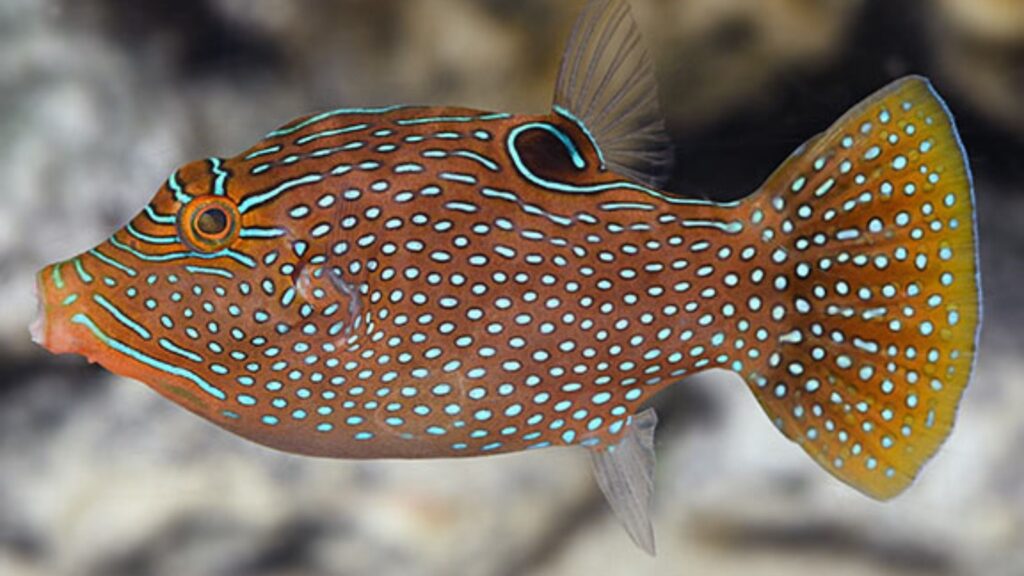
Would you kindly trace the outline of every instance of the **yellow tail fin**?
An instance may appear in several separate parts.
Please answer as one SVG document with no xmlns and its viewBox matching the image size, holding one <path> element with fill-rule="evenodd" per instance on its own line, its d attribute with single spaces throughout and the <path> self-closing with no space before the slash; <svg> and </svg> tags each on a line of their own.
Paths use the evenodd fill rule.
<svg viewBox="0 0 1024 576">
<path fill-rule="evenodd" d="M 743 339 L 765 343 L 744 362 L 743 373 L 758 399 L 779 428 L 835 476 L 874 498 L 887 499 L 905 489 L 950 433 L 959 401 L 972 372 L 980 321 L 980 309 L 972 185 L 967 161 L 950 114 L 926 79 L 911 76 L 890 85 L 852 109 L 833 126 L 797 151 L 746 204 L 752 232 L 747 253 L 768 256 L 751 262 L 750 278 L 759 289 L 748 296 L 749 324 L 739 326 Z"/>
</svg>

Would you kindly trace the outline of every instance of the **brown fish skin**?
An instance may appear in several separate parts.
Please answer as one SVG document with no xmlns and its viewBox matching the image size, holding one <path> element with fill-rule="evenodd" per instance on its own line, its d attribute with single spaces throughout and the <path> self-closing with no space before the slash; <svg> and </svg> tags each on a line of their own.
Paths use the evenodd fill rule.
<svg viewBox="0 0 1024 576">
<path fill-rule="evenodd" d="M 741 203 L 715 204 L 645 188 L 605 169 L 591 138 L 571 117 L 494 115 L 466 109 L 410 108 L 328 113 L 296 121 L 234 159 L 193 162 L 174 175 L 142 214 L 96 249 L 42 271 L 39 280 L 47 318 L 38 339 L 52 351 L 81 353 L 114 372 L 141 380 L 175 402 L 241 436 L 281 450 L 317 456 L 357 458 L 473 456 L 555 445 L 584 445 L 600 451 L 617 444 L 642 404 L 665 386 L 700 370 L 725 367 L 741 374 L 778 427 L 835 476 L 876 497 L 888 498 L 905 488 L 948 434 L 973 361 L 979 316 L 970 174 L 949 115 L 926 81 L 912 77 L 878 92 L 792 156 L 757 193 Z"/>
<path fill-rule="evenodd" d="M 52 266 L 40 275 L 49 310 L 45 342 L 54 352 L 78 352 L 118 373 L 147 382 L 164 396 L 246 438 L 286 451 L 329 457 L 435 457 L 516 451 L 545 444 L 612 444 L 636 408 L 664 385 L 693 370 L 696 360 L 681 356 L 653 371 L 645 354 L 671 355 L 656 344 L 695 328 L 704 307 L 686 313 L 670 294 L 681 281 L 694 296 L 721 281 L 717 277 L 695 278 L 693 271 L 714 261 L 730 235 L 716 230 L 698 237 L 713 247 L 699 252 L 670 249 L 696 243 L 698 236 L 679 227 L 669 237 L 659 219 L 674 218 L 675 207 L 655 204 L 647 193 L 613 186 L 622 179 L 600 167 L 593 145 L 574 123 L 559 116 L 510 117 L 470 123 L 441 121 L 403 126 L 402 121 L 436 118 L 487 117 L 487 113 L 464 109 L 402 108 L 387 114 L 341 115 L 266 141 L 220 166 L 227 174 L 224 196 L 214 196 L 215 177 L 207 160 L 183 166 L 175 180 L 184 194 L 240 207 L 285 183 L 318 177 L 240 215 L 239 230 L 281 230 L 277 238 L 235 239 L 206 250 L 230 250 L 260 264 L 255 269 L 225 256 L 213 261 L 233 279 L 196 273 L 194 259 L 145 262 L 126 249 L 160 259 L 189 250 L 190 230 L 156 222 L 144 211 L 111 240 L 78 259 L 93 281 L 87 286 L 72 265 L 62 264 L 65 289 L 55 290 Z M 587 164 L 576 169 L 565 146 L 540 128 L 522 137 L 523 163 L 543 177 L 586 185 L 613 185 L 606 193 L 572 196 L 530 185 L 514 167 L 505 146 L 513 129 L 535 123 L 551 126 L 569 138 Z M 222 399 L 149 364 L 110 350 L 83 324 L 71 320 L 78 314 L 102 320 L 102 332 L 160 362 L 188 370 L 224 394 Z M 97 291 L 100 273 L 118 282 L 105 298 L 152 336 L 146 340 L 94 301 L 63 307 L 50 304 L 69 294 Z M 170 184 L 161 189 L 150 205 L 152 213 L 188 219 L 189 205 L 178 200 Z M 347 316 L 352 300 L 331 283 L 329 268 L 343 268 L 342 282 L 360 288 L 361 323 Z M 693 220 L 731 218 L 730 209 L 702 204 L 687 210 Z M 204 358 L 196 363 L 158 345 L 161 338 Z M 317 150 L 349 146 L 364 141 L 361 150 L 311 158 Z M 619 203 L 651 206 L 606 213 L 600 206 Z M 98 253 L 132 268 L 132 276 L 96 258 Z M 314 135 L 342 130 L 364 124 L 363 130 L 313 140 Z M 178 235 L 175 243 L 157 244 L 144 240 Z M 281 152 L 247 158 L 279 144 Z M 274 167 L 254 176 L 253 169 L 268 162 Z M 346 329 L 332 336 L 327 332 L 341 321 Z M 247 375 L 257 381 L 247 387 L 236 380 Z M 482 190 L 500 191 L 501 198 L 483 196 Z M 358 433 L 373 433 L 372 439 L 356 440 Z"/>
</svg>

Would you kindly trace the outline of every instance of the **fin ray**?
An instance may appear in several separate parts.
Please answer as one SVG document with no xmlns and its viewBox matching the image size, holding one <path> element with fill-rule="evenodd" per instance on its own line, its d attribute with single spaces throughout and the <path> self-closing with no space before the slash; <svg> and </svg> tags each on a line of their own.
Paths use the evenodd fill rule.
<svg viewBox="0 0 1024 576">
<path fill-rule="evenodd" d="M 621 441 L 616 446 L 595 448 L 591 453 L 591 460 L 596 480 L 611 507 L 635 543 L 651 556 L 655 555 L 655 539 L 650 517 L 651 502 L 654 490 L 654 470 L 655 466 L 654 433 L 658 417 L 653 409 L 647 409 L 633 417 L 632 423 Z"/>
<path fill-rule="evenodd" d="M 651 186 L 661 187 L 671 173 L 673 156 L 671 143 L 666 133 L 657 98 L 657 85 L 650 59 L 635 21 L 625 0 L 590 0 L 577 21 L 564 54 L 556 88 L 554 103 L 556 112 L 565 113 L 584 125 L 602 151 L 608 168 Z"/>
</svg>

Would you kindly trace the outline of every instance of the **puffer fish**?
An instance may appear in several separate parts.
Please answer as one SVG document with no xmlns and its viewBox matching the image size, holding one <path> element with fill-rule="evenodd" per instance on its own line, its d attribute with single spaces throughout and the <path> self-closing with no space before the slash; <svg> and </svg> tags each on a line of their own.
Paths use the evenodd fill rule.
<svg viewBox="0 0 1024 576">
<path fill-rule="evenodd" d="M 973 191 L 969 166 L 950 113 L 926 78 L 905 77 L 869 97 L 796 151 L 755 193 L 738 202 L 711 202 L 662 190 L 672 154 L 658 109 L 654 71 L 626 2 L 595 0 L 585 6 L 566 49 L 550 114 L 516 115 L 459 108 L 397 106 L 333 110 L 294 120 L 235 157 L 198 160 L 175 171 L 140 213 L 96 248 L 42 270 L 37 278 L 42 314 L 32 329 L 34 340 L 55 353 L 77 353 L 117 374 L 141 381 L 169 400 L 235 434 L 281 451 L 331 458 L 423 458 L 480 456 L 556 446 L 589 448 L 598 484 L 637 545 L 653 554 L 654 537 L 649 518 L 653 489 L 655 413 L 643 406 L 658 392 L 690 375 L 712 369 L 731 371 L 745 381 L 775 426 L 833 476 L 875 499 L 889 499 L 905 489 L 948 435 L 974 362 L 980 315 Z"/>
</svg>

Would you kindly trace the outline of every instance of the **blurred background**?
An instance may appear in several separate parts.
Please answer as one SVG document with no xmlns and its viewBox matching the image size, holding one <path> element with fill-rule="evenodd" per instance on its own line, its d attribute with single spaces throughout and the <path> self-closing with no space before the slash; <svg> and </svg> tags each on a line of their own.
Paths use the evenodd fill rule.
<svg viewBox="0 0 1024 576">
<path fill-rule="evenodd" d="M 658 398 L 657 560 L 638 552 L 607 510 L 582 451 L 556 450 L 476 460 L 423 462 L 318 461 L 275 453 L 226 434 L 161 399 L 143 386 L 89 367 L 79 358 L 53 358 L 30 344 L 26 328 L 33 314 L 32 272 L 97 243 L 139 210 L 174 167 L 194 158 L 238 153 L 274 127 L 307 112 L 342 105 L 405 103 L 459 104 L 502 111 L 546 111 L 563 43 L 584 0 L 0 0 L 0 516 L 0 574 L 7 576 L 72 575 L 234 576 L 691 574 L 696 575 L 1024 575 L 1024 316 L 1020 287 L 1024 268 L 1024 1 L 1009 0 L 632 0 L 657 61 L 665 109 L 679 158 L 672 190 L 717 199 L 739 198 L 755 188 L 789 152 L 876 88 L 908 72 L 930 75 L 956 115 L 976 173 L 987 318 L 976 378 L 967 392 L 954 435 L 911 490 L 890 504 L 875 503 L 833 480 L 776 432 L 739 379 L 714 375 L 690 379 Z"/>
</svg>

